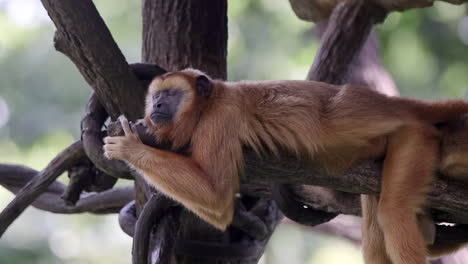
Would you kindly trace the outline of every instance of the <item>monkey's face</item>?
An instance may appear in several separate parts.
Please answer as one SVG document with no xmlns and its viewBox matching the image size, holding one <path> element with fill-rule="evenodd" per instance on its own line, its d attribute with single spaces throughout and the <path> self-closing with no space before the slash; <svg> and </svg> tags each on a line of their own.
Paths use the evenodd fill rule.
<svg viewBox="0 0 468 264">
<path fill-rule="evenodd" d="M 160 125 L 165 124 L 173 120 L 178 111 L 185 96 L 185 91 L 181 89 L 169 88 L 170 89 L 158 90 L 152 94 L 152 110 L 150 116 L 151 121 L 156 125 Z"/>
<path fill-rule="evenodd" d="M 181 116 L 190 113 L 195 113 L 199 112 L 202 102 L 211 95 L 213 88 L 213 83 L 208 77 L 195 70 L 186 70 L 181 72 L 169 73 L 155 79 L 150 85 L 146 103 L 146 115 L 155 126 L 159 126 L 171 123 L 177 122 Z"/>
</svg>

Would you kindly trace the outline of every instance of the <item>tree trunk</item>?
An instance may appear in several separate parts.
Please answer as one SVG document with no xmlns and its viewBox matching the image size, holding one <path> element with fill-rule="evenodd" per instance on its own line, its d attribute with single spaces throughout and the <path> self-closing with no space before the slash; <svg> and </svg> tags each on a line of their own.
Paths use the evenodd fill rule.
<svg viewBox="0 0 468 264">
<path fill-rule="evenodd" d="M 213 78 L 226 79 L 227 74 L 226 65 L 228 31 L 227 30 L 227 0 L 201 0 L 197 1 L 183 0 L 143 0 L 143 48 L 142 53 L 144 62 L 155 63 L 169 71 L 175 71 L 190 67 L 204 71 Z M 176 245 L 175 252 L 177 256 L 177 263 L 248 263 L 241 260 L 235 262 L 221 259 L 215 255 L 220 252 L 211 252 L 211 248 L 191 250 L 189 245 L 194 245 L 192 242 L 215 245 L 229 245 L 230 239 L 228 232 L 222 232 L 215 229 L 185 209 L 180 215 L 179 240 L 184 242 Z"/>
<path fill-rule="evenodd" d="M 189 67 L 199 69 L 207 73 L 213 78 L 226 79 L 227 34 L 227 0 L 200 0 L 196 1 L 184 0 L 173 0 L 169 1 L 159 0 L 143 0 L 143 61 L 155 63 L 169 71 L 174 71 Z"/>
</svg>

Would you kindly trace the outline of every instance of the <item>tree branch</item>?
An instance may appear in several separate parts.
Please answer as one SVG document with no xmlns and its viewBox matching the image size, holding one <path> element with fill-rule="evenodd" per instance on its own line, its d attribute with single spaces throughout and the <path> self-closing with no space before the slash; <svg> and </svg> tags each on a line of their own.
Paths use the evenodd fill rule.
<svg viewBox="0 0 468 264">
<path fill-rule="evenodd" d="M 102 192 L 112 188 L 116 183 L 118 179 L 114 177 L 108 175 L 104 173 L 98 169 L 91 163 L 89 159 L 85 159 L 70 169 L 68 171 L 69 178 L 70 180 L 66 188 L 61 197 L 69 205 L 74 205 L 80 199 L 83 192 Z"/>
<path fill-rule="evenodd" d="M 175 234 L 177 234 L 179 226 L 179 219 L 180 211 L 181 207 L 176 207 L 170 209 L 162 218 L 158 224 L 158 228 L 151 233 L 151 247 L 152 263 L 160 264 L 169 263 L 174 263 L 174 250 L 176 242 L 176 238 Z"/>
<path fill-rule="evenodd" d="M 326 1 L 318 0 L 289 0 L 292 8 L 296 14 L 299 18 L 304 20 L 317 22 L 328 18 L 335 7 L 341 0 L 330 0 Z M 400 11 L 409 9 L 414 8 L 420 8 L 425 7 L 432 6 L 435 0 L 411 0 L 389 1 L 384 1 L 374 0 L 374 2 L 382 3 L 388 5 L 384 6 L 389 10 L 396 10 Z M 468 1 L 466 0 L 438 0 L 441 1 L 448 2 L 454 4 L 461 4 Z"/>
<path fill-rule="evenodd" d="M 350 65 L 359 54 L 374 24 L 382 22 L 388 14 L 384 8 L 362 0 L 352 0 L 354 1 L 343 2 L 337 5 L 330 18 L 329 23 L 322 39 L 321 45 L 307 78 L 309 80 L 314 80 L 336 84 L 343 84 L 348 78 L 348 74 L 350 70 Z"/>
<path fill-rule="evenodd" d="M 265 246 L 282 216 L 277 207 L 275 202 L 269 199 L 261 199 L 255 203 L 254 207 L 249 210 L 249 213 L 256 216 L 262 220 L 267 232 L 267 236 L 261 239 L 252 239 L 252 237 L 243 235 L 241 236 L 236 235 L 235 230 L 231 227 L 225 232 L 231 236 L 238 238 L 236 239 L 231 238 L 228 243 L 221 243 L 199 240 L 187 240 L 179 239 L 175 247 L 175 252 L 177 255 L 190 256 L 193 263 L 211 263 L 217 260 L 217 263 L 257 263 L 265 250 Z"/>
<path fill-rule="evenodd" d="M 116 213 L 126 204 L 134 198 L 134 188 L 130 186 L 114 188 L 100 193 L 88 193 L 82 194 L 78 202 L 74 206 L 67 205 L 60 196 L 64 191 L 67 186 L 57 181 L 53 181 L 47 188 L 31 205 L 45 211 L 62 214 L 71 214 L 87 212 L 91 213 L 100 214 Z M 38 176 L 38 171 L 24 166 L 4 164 L 0 166 L 0 184 L 11 192 L 15 194 L 29 182 Z"/>
<path fill-rule="evenodd" d="M 135 236 L 134 235 L 135 227 L 137 220 L 135 201 L 133 199 L 132 201 L 125 205 L 119 212 L 119 216 L 118 218 L 119 224 L 121 228 L 125 233 L 131 237 Z"/>
<path fill-rule="evenodd" d="M 102 129 L 108 117 L 107 112 L 99 101 L 96 94 L 93 92 L 88 100 L 85 110 L 85 113 L 81 121 L 81 134 L 84 148 L 88 157 L 97 168 L 109 175 L 119 178 L 123 178 L 132 179 L 131 172 L 128 167 L 124 162 L 115 160 L 110 160 L 104 157 L 103 152 L 103 140 L 102 142 L 103 133 Z M 165 73 L 166 71 L 155 64 L 141 63 L 134 63 L 130 65 L 132 70 L 144 87 L 147 87 L 152 80 L 157 76 Z"/>
<path fill-rule="evenodd" d="M 55 48 L 69 57 L 74 63 L 89 84 L 94 90 L 109 115 L 114 119 L 123 113 L 131 121 L 141 117 L 143 112 L 144 89 L 131 70 L 105 24 L 91 0 L 82 0 L 78 1 L 72 0 L 41 0 L 44 6 L 57 29 L 55 36 Z"/>
<path fill-rule="evenodd" d="M 379 162 L 368 161 L 359 166 L 349 169 L 342 175 L 331 175 L 324 172 L 319 169 L 313 164 L 302 161 L 298 161 L 292 154 L 283 153 L 279 159 L 272 157 L 264 157 L 260 158 L 250 149 L 245 152 L 245 171 L 247 176 L 244 182 L 257 181 L 278 182 L 298 184 L 304 184 L 315 185 L 337 190 L 353 193 L 376 194 L 380 193 L 380 183 L 382 164 Z M 438 179 L 434 182 L 432 190 L 429 194 L 429 207 L 443 212 L 443 214 L 436 214 L 437 220 L 464 224 L 468 223 L 468 194 L 464 185 L 448 179 L 445 179 L 438 175 Z M 349 213 L 353 208 L 343 207 L 341 213 Z"/>
<path fill-rule="evenodd" d="M 37 176 L 20 190 L 15 197 L 0 214 L 0 238 L 11 223 L 39 196 L 44 192 L 50 184 L 54 182 L 56 178 L 86 156 L 85 155 L 82 144 L 79 140 L 68 147 L 60 153 L 49 163 L 45 169 L 40 172 Z M 1 165 L 0 169 L 5 169 L 5 165 Z"/>
<path fill-rule="evenodd" d="M 174 206 L 176 204 L 167 197 L 159 193 L 156 193 L 147 201 L 145 205 L 138 218 L 135 228 L 133 244 L 133 250 L 132 254 L 133 258 L 133 264 L 141 264 L 152 263 L 148 260 L 149 254 L 148 255 L 151 233 L 153 228 L 157 228 L 157 224 L 163 217 L 170 207 Z"/>
<path fill-rule="evenodd" d="M 81 121 L 81 126 L 83 146 L 87 156 L 97 168 L 108 174 L 118 178 L 123 178 L 132 179 L 129 168 L 124 162 L 115 160 L 110 160 L 104 157 L 103 147 L 103 143 L 102 139 L 103 135 L 102 128 L 108 117 L 107 113 L 94 92 L 93 92 L 89 98 L 86 106 L 85 113 Z"/>
</svg>

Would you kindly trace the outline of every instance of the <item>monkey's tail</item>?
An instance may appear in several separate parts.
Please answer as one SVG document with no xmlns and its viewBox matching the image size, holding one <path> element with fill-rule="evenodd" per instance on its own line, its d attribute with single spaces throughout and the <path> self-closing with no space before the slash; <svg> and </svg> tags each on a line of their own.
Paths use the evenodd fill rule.
<svg viewBox="0 0 468 264">
<path fill-rule="evenodd" d="M 445 100 L 433 102 L 416 101 L 416 104 L 411 104 L 415 109 L 410 109 L 417 114 L 420 119 L 424 120 L 433 124 L 442 123 L 468 113 L 468 103 L 462 100 L 452 99 L 454 100 Z"/>
</svg>

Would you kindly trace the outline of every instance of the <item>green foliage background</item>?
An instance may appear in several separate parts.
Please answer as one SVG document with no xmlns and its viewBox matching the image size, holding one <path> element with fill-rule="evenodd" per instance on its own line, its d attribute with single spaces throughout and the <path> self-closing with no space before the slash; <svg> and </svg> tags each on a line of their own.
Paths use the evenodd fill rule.
<svg viewBox="0 0 468 264">
<path fill-rule="evenodd" d="M 22 164 L 38 169 L 42 169 L 53 156 L 79 136 L 79 122 L 90 90 L 72 63 L 63 55 L 55 51 L 52 43 L 54 28 L 38 0 L 0 0 L 0 161 Z M 464 98 L 468 87 L 468 25 L 467 6 L 456 6 L 439 3 L 431 8 L 391 14 L 385 23 L 376 27 L 381 41 L 381 52 L 384 63 L 396 81 L 402 95 L 432 99 L 453 97 Z M 230 80 L 253 79 L 301 79 L 305 78 L 319 44 L 313 33 L 314 24 L 298 20 L 286 0 L 231 0 L 229 4 L 229 37 L 228 68 Z M 0 243 L 0 263 L 130 263 L 131 240 L 119 230 L 116 216 L 99 216 L 85 215 L 59 216 L 29 208 L 26 213 L 15 222 Z M 327 237 L 293 225 L 283 225 L 275 234 L 264 259 L 264 263 L 363 263 L 356 247 L 340 239 Z M 129 62 L 140 61 L 141 33 L 140 3 L 136 1 L 114 0 L 94 0 Z M 4 189 L 0 189 L 0 209 L 14 197 Z"/>
</svg>

